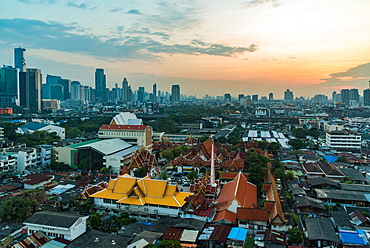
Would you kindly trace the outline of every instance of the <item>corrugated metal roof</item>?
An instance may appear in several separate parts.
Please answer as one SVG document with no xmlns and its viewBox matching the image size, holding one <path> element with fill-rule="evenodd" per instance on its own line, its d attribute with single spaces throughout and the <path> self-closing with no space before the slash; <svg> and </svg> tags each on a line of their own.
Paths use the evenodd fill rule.
<svg viewBox="0 0 370 248">
<path fill-rule="evenodd" d="M 248 229 L 237 227 L 233 227 L 230 232 L 227 238 L 230 239 L 244 241 L 246 238 L 248 231 Z"/>
<path fill-rule="evenodd" d="M 193 230 L 187 230 L 185 229 L 182 234 L 180 241 L 181 242 L 196 242 L 199 231 Z"/>
<path fill-rule="evenodd" d="M 357 244 L 366 245 L 366 243 L 362 237 L 361 237 L 357 231 L 339 231 L 339 234 L 341 239 L 343 243 L 353 244 Z"/>
<path fill-rule="evenodd" d="M 128 148 L 132 146 L 132 145 L 125 141 L 118 138 L 114 138 L 116 139 L 110 139 L 98 141 L 94 143 L 91 143 L 87 144 L 77 147 L 79 149 L 87 148 L 91 148 L 104 155 L 109 155 Z"/>
</svg>

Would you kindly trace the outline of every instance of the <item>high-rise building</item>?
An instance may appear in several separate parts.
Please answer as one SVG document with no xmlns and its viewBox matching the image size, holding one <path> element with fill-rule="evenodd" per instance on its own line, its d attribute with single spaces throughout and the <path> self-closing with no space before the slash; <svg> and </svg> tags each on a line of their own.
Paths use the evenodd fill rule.
<svg viewBox="0 0 370 248">
<path fill-rule="evenodd" d="M 238 97 L 239 102 L 242 101 L 240 100 L 244 98 L 244 94 L 239 94 Z"/>
<path fill-rule="evenodd" d="M 258 94 L 254 94 L 256 95 L 252 95 L 252 103 L 257 103 L 258 101 Z"/>
<path fill-rule="evenodd" d="M 171 92 L 171 101 L 174 102 L 179 102 L 180 100 L 180 86 L 178 85 L 172 85 Z"/>
<path fill-rule="evenodd" d="M 273 93 L 269 93 L 268 99 L 269 101 L 273 101 L 274 100 L 274 96 Z"/>
<path fill-rule="evenodd" d="M 131 94 L 128 82 L 126 78 L 124 78 L 122 82 L 122 102 L 128 102 L 132 100 L 131 97 L 132 94 Z"/>
<path fill-rule="evenodd" d="M 26 107 L 31 108 L 29 109 L 34 110 L 41 111 L 42 105 L 41 95 L 42 81 L 42 77 L 41 70 L 39 69 L 27 69 L 27 74 L 26 95 Z"/>
<path fill-rule="evenodd" d="M 63 96 L 64 100 L 64 101 L 71 98 L 70 96 L 71 84 L 71 80 L 69 79 L 59 79 L 58 81 L 58 85 L 59 84 L 63 86 L 64 98 Z"/>
<path fill-rule="evenodd" d="M 366 106 L 370 106 L 370 89 L 365 89 L 363 92 L 363 97 L 364 105 Z"/>
<path fill-rule="evenodd" d="M 224 95 L 224 102 L 226 103 L 230 103 L 231 101 L 231 94 L 227 93 L 225 94 Z"/>
<path fill-rule="evenodd" d="M 358 104 L 359 102 L 359 94 L 358 89 L 350 89 L 349 92 L 349 97 L 350 101 L 353 100 L 357 102 Z"/>
<path fill-rule="evenodd" d="M 42 84 L 42 99 L 52 99 L 51 96 L 51 91 L 50 87 L 53 85 L 57 85 L 59 80 L 59 79 L 63 79 L 59 76 L 51 75 L 47 74 L 46 79 L 46 84 Z"/>
<path fill-rule="evenodd" d="M 19 69 L 21 73 L 22 72 L 26 72 L 26 64 L 24 56 L 24 51 L 25 53 L 26 49 L 19 47 L 14 49 L 14 67 Z"/>
<path fill-rule="evenodd" d="M 290 91 L 290 89 L 287 89 L 284 93 L 284 100 L 287 101 L 292 101 L 294 98 L 293 92 Z"/>
<path fill-rule="evenodd" d="M 96 101 L 99 102 L 104 102 L 106 101 L 105 97 L 106 93 L 106 76 L 104 73 L 104 69 L 98 68 L 97 68 L 95 72 L 95 93 Z"/>
<path fill-rule="evenodd" d="M 145 88 L 143 87 L 139 87 L 138 90 L 137 95 L 138 93 L 138 97 L 137 98 L 140 103 L 143 103 L 144 102 Z"/>
<path fill-rule="evenodd" d="M 3 66 L 0 70 L 0 107 L 11 107 L 17 105 L 19 105 L 19 69 L 11 66 Z"/>
<path fill-rule="evenodd" d="M 341 95 L 343 103 L 346 103 L 344 104 L 348 105 L 350 101 L 349 93 L 349 89 L 342 89 L 341 91 Z"/>
<path fill-rule="evenodd" d="M 82 96 L 81 92 L 82 92 L 81 90 L 82 86 L 81 88 L 81 83 L 78 81 L 73 81 L 71 82 L 71 86 L 70 95 L 72 100 L 76 100 L 83 99 Z"/>
<path fill-rule="evenodd" d="M 152 91 L 153 97 L 152 102 L 157 102 L 157 86 L 155 82 L 153 85 L 153 93 Z"/>
<path fill-rule="evenodd" d="M 55 84 L 57 85 L 51 85 L 50 88 L 50 99 L 53 99 L 63 101 L 65 100 L 64 88 L 63 85 L 59 84 Z"/>
</svg>

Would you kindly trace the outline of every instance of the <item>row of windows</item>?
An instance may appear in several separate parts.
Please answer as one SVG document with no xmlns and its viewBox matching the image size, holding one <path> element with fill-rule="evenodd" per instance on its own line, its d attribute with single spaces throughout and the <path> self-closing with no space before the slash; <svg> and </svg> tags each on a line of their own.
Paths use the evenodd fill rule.
<svg viewBox="0 0 370 248">
<path fill-rule="evenodd" d="M 118 204 L 116 200 L 108 199 L 103 199 L 103 203 L 110 204 L 115 204 L 123 206 L 131 206 L 127 204 L 125 204 L 119 203 Z M 156 207 L 161 208 L 178 209 L 179 209 L 179 207 L 167 206 L 160 205 L 154 204 L 145 204 L 144 206 Z"/>
<path fill-rule="evenodd" d="M 103 203 L 110 204 L 116 204 L 117 201 L 116 200 L 108 199 L 103 199 Z"/>
<path fill-rule="evenodd" d="M 125 136 L 144 136 L 144 133 L 140 132 L 141 133 L 135 132 L 119 132 L 109 131 L 105 131 L 103 132 L 99 132 L 100 135 L 108 135 Z"/>
</svg>

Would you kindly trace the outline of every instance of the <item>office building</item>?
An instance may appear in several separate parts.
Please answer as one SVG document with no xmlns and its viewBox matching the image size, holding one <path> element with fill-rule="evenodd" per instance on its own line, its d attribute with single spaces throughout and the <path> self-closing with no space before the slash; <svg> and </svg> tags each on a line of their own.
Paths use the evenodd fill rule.
<svg viewBox="0 0 370 248">
<path fill-rule="evenodd" d="M 64 101 L 71 98 L 70 95 L 71 84 L 71 80 L 69 79 L 59 79 L 58 82 L 59 85 L 62 85 L 64 94 L 63 99 L 64 97 Z"/>
<path fill-rule="evenodd" d="M 154 84 L 153 85 L 153 93 L 152 91 L 153 97 L 152 102 L 157 102 L 157 87 L 156 83 Z"/>
<path fill-rule="evenodd" d="M 174 102 L 179 102 L 180 100 L 180 86 L 178 85 L 172 85 L 171 92 L 172 93 L 171 96 L 171 101 Z"/>
<path fill-rule="evenodd" d="M 348 105 L 350 100 L 349 93 L 349 89 L 343 89 L 342 88 L 341 93 L 342 102 L 346 104 L 347 105 Z"/>
<path fill-rule="evenodd" d="M 224 94 L 224 102 L 226 103 L 230 103 L 231 101 L 231 95 L 229 93 L 225 93 L 227 94 Z"/>
<path fill-rule="evenodd" d="M 78 81 L 73 81 L 71 82 L 70 99 L 74 100 L 83 99 L 85 99 L 82 96 L 82 91 L 83 93 L 81 83 Z"/>
<path fill-rule="evenodd" d="M 19 105 L 19 70 L 18 68 L 14 68 L 11 66 L 6 66 L 4 65 L 0 70 L 0 107 L 11 107 L 17 105 Z"/>
<path fill-rule="evenodd" d="M 273 101 L 274 100 L 274 96 L 273 93 L 269 93 L 268 99 L 269 101 Z"/>
<path fill-rule="evenodd" d="M 363 92 L 363 97 L 364 105 L 366 106 L 370 106 L 370 89 L 365 89 Z"/>
<path fill-rule="evenodd" d="M 291 92 L 288 88 L 284 93 L 284 100 L 287 101 L 293 101 L 294 97 L 293 92 Z"/>
<path fill-rule="evenodd" d="M 22 104 L 22 96 L 23 98 L 23 103 L 25 103 L 25 105 L 24 106 L 32 110 L 41 111 L 42 107 L 41 95 L 42 81 L 42 77 L 41 70 L 39 69 L 27 69 L 26 74 L 26 78 L 25 91 L 23 97 L 22 94 L 22 86 L 21 89 L 21 102 Z M 20 76 L 22 73 L 21 71 Z"/>
<path fill-rule="evenodd" d="M 122 82 L 122 102 L 131 102 L 129 101 L 133 100 L 133 94 L 131 89 L 131 85 L 130 87 L 128 81 L 125 77 Z"/>
<path fill-rule="evenodd" d="M 258 101 L 258 94 L 254 95 L 252 95 L 252 100 L 251 98 L 252 102 L 253 103 L 257 103 Z"/>
<path fill-rule="evenodd" d="M 20 72 L 26 72 L 26 64 L 24 56 L 24 51 L 25 53 L 26 49 L 19 47 L 14 49 L 14 67 L 19 69 Z"/>
<path fill-rule="evenodd" d="M 138 97 L 137 98 L 140 103 L 143 103 L 144 102 L 145 88 L 143 87 L 139 87 L 138 90 L 137 95 L 138 93 Z"/>
<path fill-rule="evenodd" d="M 239 94 L 238 96 L 238 100 L 240 101 L 242 101 L 240 100 L 244 98 L 244 94 Z"/>
<path fill-rule="evenodd" d="M 65 100 L 64 97 L 64 88 L 61 84 L 57 84 L 55 85 L 51 85 L 50 88 L 50 98 L 48 99 L 55 99 L 60 101 L 64 101 Z"/>
<path fill-rule="evenodd" d="M 349 100 L 356 101 L 358 104 L 359 102 L 359 94 L 358 89 L 350 89 L 349 92 Z"/>
<path fill-rule="evenodd" d="M 106 86 L 106 76 L 104 73 L 104 69 L 98 68 L 95 72 L 95 93 L 96 101 L 99 102 L 105 102 Z"/>
</svg>

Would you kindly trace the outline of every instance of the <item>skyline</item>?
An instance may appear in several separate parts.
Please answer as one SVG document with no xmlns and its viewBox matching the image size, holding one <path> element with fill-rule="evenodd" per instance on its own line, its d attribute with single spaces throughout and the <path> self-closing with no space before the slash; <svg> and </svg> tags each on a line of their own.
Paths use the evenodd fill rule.
<svg viewBox="0 0 370 248">
<path fill-rule="evenodd" d="M 3 64 L 13 65 L 13 48 L 21 46 L 27 49 L 25 56 L 27 67 L 42 69 L 44 83 L 46 74 L 57 75 L 79 81 L 84 85 L 94 86 L 94 73 L 96 68 L 103 68 L 107 76 L 107 85 L 110 89 L 126 77 L 135 90 L 141 85 L 149 90 L 155 82 L 159 90 L 171 92 L 171 85 L 179 84 L 183 94 L 201 97 L 205 95 L 222 95 L 229 92 L 234 97 L 240 94 L 257 94 L 267 97 L 269 92 L 274 92 L 274 98 L 283 98 L 285 89 L 291 89 L 296 96 L 312 97 L 316 94 L 330 95 L 332 91 L 347 88 L 358 88 L 360 92 L 368 86 L 370 75 L 369 41 L 370 35 L 366 30 L 370 23 L 370 2 L 364 0 L 350 1 L 301 1 L 291 0 L 213 1 L 212 6 L 205 1 L 169 1 L 165 2 L 133 1 L 123 4 L 119 1 L 110 1 L 107 5 L 94 1 L 18 0 L 1 3 L 0 34 L 0 52 Z"/>
</svg>

